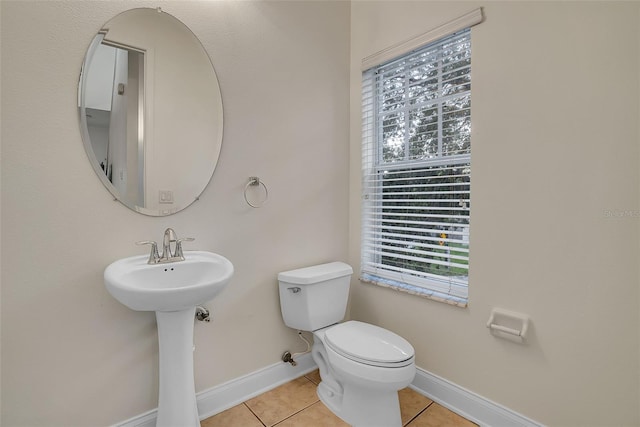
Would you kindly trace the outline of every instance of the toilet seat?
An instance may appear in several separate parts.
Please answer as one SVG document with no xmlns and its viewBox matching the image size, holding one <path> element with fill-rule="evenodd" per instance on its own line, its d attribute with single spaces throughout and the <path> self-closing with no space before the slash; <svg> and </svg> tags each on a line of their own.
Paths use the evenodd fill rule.
<svg viewBox="0 0 640 427">
<path fill-rule="evenodd" d="M 402 367 L 413 363 L 414 350 L 410 343 L 395 333 L 373 325 L 356 321 L 349 321 L 331 327 L 326 330 L 324 335 L 326 344 L 334 351 L 340 355 L 356 362 L 379 367 Z"/>
</svg>

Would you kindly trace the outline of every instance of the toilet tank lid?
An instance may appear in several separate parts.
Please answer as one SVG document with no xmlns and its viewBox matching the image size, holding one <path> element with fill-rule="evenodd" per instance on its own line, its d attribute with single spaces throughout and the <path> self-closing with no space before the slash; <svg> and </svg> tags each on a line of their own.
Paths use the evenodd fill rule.
<svg viewBox="0 0 640 427">
<path fill-rule="evenodd" d="M 350 275 L 354 272 L 351 266 L 342 262 L 333 262 L 282 272 L 278 274 L 278 281 L 296 284 L 311 284 L 333 279 L 339 277 Z"/>
</svg>

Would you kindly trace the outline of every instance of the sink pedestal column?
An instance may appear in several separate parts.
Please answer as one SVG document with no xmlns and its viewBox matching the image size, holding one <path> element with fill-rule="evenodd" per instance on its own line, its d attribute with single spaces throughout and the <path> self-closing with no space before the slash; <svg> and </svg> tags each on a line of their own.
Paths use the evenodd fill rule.
<svg viewBox="0 0 640 427">
<path fill-rule="evenodd" d="M 168 312 L 156 312 L 159 344 L 159 393 L 157 419 L 157 427 L 179 426 L 190 427 L 200 426 L 196 400 L 193 363 L 193 342 L 195 307 L 184 310 Z"/>
</svg>

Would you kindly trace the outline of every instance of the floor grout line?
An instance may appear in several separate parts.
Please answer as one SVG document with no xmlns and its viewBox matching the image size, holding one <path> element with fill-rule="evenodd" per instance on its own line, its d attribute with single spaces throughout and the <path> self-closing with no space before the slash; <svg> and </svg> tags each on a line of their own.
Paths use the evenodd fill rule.
<svg viewBox="0 0 640 427">
<path fill-rule="evenodd" d="M 245 405 L 260 422 L 263 426 L 268 427 L 274 427 L 282 423 L 286 420 L 298 414 L 316 404 L 321 401 L 318 398 L 311 403 L 301 408 L 293 413 L 278 421 L 273 424 L 267 425 L 265 421 L 264 421 L 253 411 L 251 409 L 245 402 L 243 402 Z M 309 378 L 308 378 L 306 374 L 296 379 L 303 378 L 315 386 L 317 386 L 317 384 Z"/>
<path fill-rule="evenodd" d="M 264 427 L 268 427 L 266 425 L 260 418 L 246 403 L 246 402 L 241 403 L 248 409 Z"/>
<path fill-rule="evenodd" d="M 282 423 L 288 419 L 300 413 L 314 405 L 321 401 L 317 400 L 305 407 L 290 415 L 279 421 L 271 427 L 276 427 L 277 425 Z"/>
<path fill-rule="evenodd" d="M 432 401 L 428 404 L 413 417 L 405 424 L 404 423 L 404 427 L 409 427 L 411 423 L 429 408 L 434 402 Z"/>
</svg>

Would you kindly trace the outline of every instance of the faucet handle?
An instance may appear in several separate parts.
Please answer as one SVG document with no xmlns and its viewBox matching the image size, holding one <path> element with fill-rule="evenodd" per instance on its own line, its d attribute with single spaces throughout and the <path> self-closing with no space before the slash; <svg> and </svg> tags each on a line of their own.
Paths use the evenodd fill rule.
<svg viewBox="0 0 640 427">
<path fill-rule="evenodd" d="M 158 250 L 157 243 L 154 241 L 139 241 L 135 243 L 137 244 L 135 245 L 150 245 L 151 249 L 149 257 L 148 264 L 157 264 L 160 258 Z"/>
<path fill-rule="evenodd" d="M 184 258 L 182 246 L 182 242 L 185 241 L 193 241 L 196 239 L 191 237 L 187 237 L 185 238 L 180 238 L 176 240 L 176 245 L 174 257 L 180 258 L 184 260 Z"/>
</svg>

